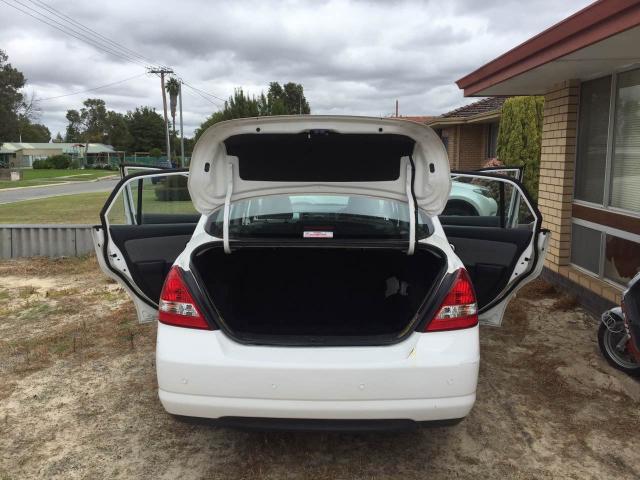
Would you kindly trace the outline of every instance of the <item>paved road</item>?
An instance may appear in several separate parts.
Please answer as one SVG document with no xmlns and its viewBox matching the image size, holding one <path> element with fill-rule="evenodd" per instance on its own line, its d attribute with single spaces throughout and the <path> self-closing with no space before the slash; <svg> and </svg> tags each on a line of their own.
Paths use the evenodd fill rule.
<svg viewBox="0 0 640 480">
<path fill-rule="evenodd" d="M 118 181 L 116 180 L 101 180 L 93 182 L 72 182 L 64 184 L 39 187 L 24 188 L 12 190 L 4 190 L 0 189 L 0 204 L 2 204 L 61 195 L 110 191 L 114 188 Z"/>
</svg>

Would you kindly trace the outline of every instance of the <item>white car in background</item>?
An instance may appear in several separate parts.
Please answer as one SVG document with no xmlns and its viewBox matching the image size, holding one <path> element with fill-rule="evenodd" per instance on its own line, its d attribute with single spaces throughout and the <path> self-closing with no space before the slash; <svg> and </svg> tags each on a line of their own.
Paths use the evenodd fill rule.
<svg viewBox="0 0 640 480">
<path fill-rule="evenodd" d="M 453 177 L 451 184 L 451 189 L 448 201 L 441 215 L 472 216 L 493 216 L 497 215 L 498 203 L 494 198 L 492 192 L 485 186 L 462 182 L 457 180 Z"/>
<path fill-rule="evenodd" d="M 134 301 L 140 321 L 158 321 L 156 361 L 160 402 L 171 415 L 216 419 L 222 425 L 264 428 L 305 428 L 356 429 L 403 428 L 422 422 L 457 422 L 469 413 L 475 401 L 479 362 L 479 321 L 499 325 L 507 303 L 517 290 L 540 273 L 548 234 L 541 227 L 541 216 L 517 180 L 493 174 L 455 174 L 458 179 L 507 186 L 521 207 L 496 209 L 480 186 L 451 184 L 448 160 L 439 137 L 427 126 L 387 119 L 306 115 L 244 119 L 215 124 L 202 135 L 194 150 L 189 171 L 145 171 L 126 176 L 112 193 L 101 214 L 102 224 L 94 229 L 95 246 L 102 269 L 123 285 Z M 477 208 L 468 225 L 464 216 L 438 218 L 450 198 L 450 192 Z"/>
</svg>

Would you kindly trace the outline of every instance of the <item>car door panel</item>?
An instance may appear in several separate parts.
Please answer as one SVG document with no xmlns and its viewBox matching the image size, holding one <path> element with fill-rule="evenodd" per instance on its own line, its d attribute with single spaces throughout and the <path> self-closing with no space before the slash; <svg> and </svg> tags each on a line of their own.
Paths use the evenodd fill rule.
<svg viewBox="0 0 640 480">
<path fill-rule="evenodd" d="M 494 215 L 466 215 L 462 214 L 441 216 L 440 221 L 446 235 L 456 254 L 465 266 L 475 287 L 481 321 L 497 325 L 501 323 L 506 305 L 518 289 L 540 274 L 549 233 L 540 228 L 542 217 L 523 185 L 516 178 L 519 172 L 509 172 L 508 176 L 494 170 L 489 172 L 452 172 L 453 182 L 466 182 L 468 187 L 456 190 L 471 195 L 476 192 L 484 196 L 492 196 L 497 208 Z"/>
<path fill-rule="evenodd" d="M 120 283 L 132 297 L 137 309 L 139 322 L 155 320 L 160 293 L 166 276 L 176 258 L 184 249 L 193 234 L 200 216 L 195 210 L 185 194 L 186 182 L 170 182 L 170 177 L 178 176 L 186 177 L 187 171 L 146 170 L 129 175 L 121 180 L 110 196 L 101 213 L 101 225 L 95 227 L 93 237 L 100 264 L 105 272 Z"/>
<path fill-rule="evenodd" d="M 129 267 L 132 278 L 144 293 L 153 301 L 158 302 L 160 293 L 165 277 L 176 258 L 185 247 L 192 235 L 195 228 L 196 223 L 185 223 L 183 224 L 161 224 L 122 226 L 111 226 L 110 231 L 112 240 L 122 252 Z"/>
<path fill-rule="evenodd" d="M 455 252 L 465 265 L 474 284 L 480 310 L 491 301 L 494 292 L 502 290 L 506 285 L 511 275 L 515 263 L 528 244 L 530 235 L 528 231 L 518 231 L 502 232 L 498 229 L 472 229 L 461 227 L 443 227 L 449 241 L 453 246 Z"/>
</svg>

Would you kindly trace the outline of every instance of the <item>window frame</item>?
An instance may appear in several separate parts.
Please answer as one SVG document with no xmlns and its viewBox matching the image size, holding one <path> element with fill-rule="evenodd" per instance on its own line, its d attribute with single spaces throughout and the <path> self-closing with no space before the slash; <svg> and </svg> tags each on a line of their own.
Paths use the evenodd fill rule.
<svg viewBox="0 0 640 480">
<path fill-rule="evenodd" d="M 588 79 L 581 83 L 580 87 L 586 82 L 605 78 L 611 75 L 607 134 L 606 153 L 605 157 L 603 198 L 601 204 L 575 198 L 575 189 L 577 177 L 579 150 L 578 141 L 578 131 L 580 124 L 581 88 L 578 91 L 578 101 L 576 117 L 576 146 L 574 162 L 574 171 L 573 175 L 574 195 L 572 203 L 592 208 L 634 217 L 640 218 L 640 212 L 625 209 L 611 205 L 610 196 L 611 198 L 612 165 L 614 149 L 614 136 L 617 95 L 618 76 L 623 73 L 634 70 L 640 70 L 640 64 L 635 64 L 624 68 L 613 71 L 609 74 Z"/>
<path fill-rule="evenodd" d="M 574 217 L 572 219 L 572 225 L 574 224 L 596 231 L 600 234 L 600 242 L 598 250 L 598 272 L 594 272 L 574 263 L 570 254 L 569 259 L 569 265 L 588 275 L 596 278 L 618 288 L 626 289 L 626 284 L 621 284 L 604 276 L 605 269 L 606 251 L 606 235 L 622 238 L 621 239 L 640 244 L 640 235 L 582 219 Z"/>
<path fill-rule="evenodd" d="M 499 127 L 500 123 L 499 122 L 490 122 L 486 125 L 488 125 L 486 135 L 486 150 L 485 155 L 486 159 L 497 158 L 497 150 Z M 495 143 L 493 140 L 494 135 L 493 134 L 495 130 Z M 492 155 L 492 152 L 495 148 L 495 154 Z"/>
</svg>

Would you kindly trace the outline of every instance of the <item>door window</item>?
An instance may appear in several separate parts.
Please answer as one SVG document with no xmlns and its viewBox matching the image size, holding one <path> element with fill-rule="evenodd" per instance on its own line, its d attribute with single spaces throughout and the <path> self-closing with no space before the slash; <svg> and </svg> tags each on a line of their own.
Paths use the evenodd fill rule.
<svg viewBox="0 0 640 480">
<path fill-rule="evenodd" d="M 527 201 L 523 201 L 524 197 L 521 192 L 513 183 L 494 178 L 462 174 L 452 176 L 452 186 L 448 202 L 440 217 L 443 224 L 450 224 L 476 226 L 492 226 L 506 228 L 533 228 L 534 215 Z"/>
<path fill-rule="evenodd" d="M 130 179 L 119 191 L 118 196 L 111 205 L 107 214 L 108 225 L 132 225 L 174 223 L 196 223 L 200 216 L 194 207 L 190 197 L 187 185 L 188 178 L 186 173 L 173 173 L 139 177 Z"/>
</svg>

